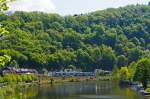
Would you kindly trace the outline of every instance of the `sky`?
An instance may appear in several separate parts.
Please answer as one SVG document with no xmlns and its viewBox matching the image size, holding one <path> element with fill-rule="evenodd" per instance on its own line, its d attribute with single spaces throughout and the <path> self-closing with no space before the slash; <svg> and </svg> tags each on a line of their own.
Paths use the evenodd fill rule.
<svg viewBox="0 0 150 99">
<path fill-rule="evenodd" d="M 12 3 L 9 5 L 10 9 L 10 11 L 28 11 L 26 12 L 35 11 L 39 11 L 49 13 L 57 13 L 61 15 L 65 15 L 82 14 L 91 12 L 99 10 L 102 10 L 108 8 L 115 8 L 122 7 L 127 5 L 136 4 L 148 4 L 148 3 L 150 0 L 16 0 L 16 1 Z"/>
</svg>

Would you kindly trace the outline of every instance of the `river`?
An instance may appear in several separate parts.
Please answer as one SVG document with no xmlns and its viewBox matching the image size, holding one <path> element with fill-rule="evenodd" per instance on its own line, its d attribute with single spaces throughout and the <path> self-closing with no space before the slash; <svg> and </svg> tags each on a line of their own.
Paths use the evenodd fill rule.
<svg viewBox="0 0 150 99">
<path fill-rule="evenodd" d="M 102 81 L 100 82 L 87 82 L 67 83 L 51 85 L 47 84 L 43 85 L 30 85 L 16 86 L 14 87 L 10 86 L 10 88 L 5 88 L 4 87 L 5 91 L 0 90 L 0 99 L 150 99 L 150 98 L 147 97 L 145 98 L 135 91 L 134 91 L 130 88 L 123 87 L 125 88 L 119 87 L 116 83 L 108 81 Z"/>
</svg>

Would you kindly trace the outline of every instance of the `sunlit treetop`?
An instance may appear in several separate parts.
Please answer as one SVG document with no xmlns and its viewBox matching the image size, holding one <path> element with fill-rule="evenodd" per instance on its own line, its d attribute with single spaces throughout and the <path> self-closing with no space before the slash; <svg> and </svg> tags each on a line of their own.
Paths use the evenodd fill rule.
<svg viewBox="0 0 150 99">
<path fill-rule="evenodd" d="M 8 5 L 7 4 L 15 0 L 0 0 L 0 13 L 4 13 L 3 12 L 8 10 Z M 11 57 L 6 55 L 2 56 L 0 56 L 0 68 L 4 67 L 11 59 Z M 9 33 L 6 29 L 5 31 L 5 28 L 2 27 L 0 23 L 0 40 L 1 40 Z"/>
<path fill-rule="evenodd" d="M 9 61 L 10 63 L 11 57 L 10 56 L 4 55 L 5 56 L 0 56 L 0 68 L 4 67 Z"/>
<path fill-rule="evenodd" d="M 13 2 L 11 1 L 16 1 L 14 0 L 0 0 L 0 13 L 4 13 L 3 12 L 8 10 L 8 3 Z M 2 27 L 0 23 L 0 40 L 4 39 L 5 37 L 9 32 L 6 30 L 4 30 L 6 29 Z"/>
<path fill-rule="evenodd" d="M 8 10 L 8 5 L 7 4 L 13 1 L 16 1 L 14 0 L 0 0 L 0 12 L 2 12 Z"/>
</svg>

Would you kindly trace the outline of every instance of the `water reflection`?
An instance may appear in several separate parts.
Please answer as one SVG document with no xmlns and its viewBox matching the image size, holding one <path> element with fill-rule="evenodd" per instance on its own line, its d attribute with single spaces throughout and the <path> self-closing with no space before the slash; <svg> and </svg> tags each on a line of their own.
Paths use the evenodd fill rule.
<svg viewBox="0 0 150 99">
<path fill-rule="evenodd" d="M 0 99 L 21 99 L 144 99 L 140 94 L 134 91 L 129 88 L 121 88 L 118 86 L 117 86 L 118 84 L 110 82 L 106 81 L 108 82 L 87 82 L 73 83 L 57 84 L 52 86 L 50 85 L 41 85 L 43 86 L 36 85 L 18 86 L 12 87 L 11 85 L 11 90 L 2 92 L 0 90 Z M 150 98 L 144 98 L 146 99 L 150 99 Z M 5 91 L 7 89 L 6 87 Z"/>
<path fill-rule="evenodd" d="M 78 98 L 82 99 L 84 98 L 85 99 L 120 99 L 120 97 L 118 96 L 109 96 L 97 95 L 83 95 Z"/>
</svg>

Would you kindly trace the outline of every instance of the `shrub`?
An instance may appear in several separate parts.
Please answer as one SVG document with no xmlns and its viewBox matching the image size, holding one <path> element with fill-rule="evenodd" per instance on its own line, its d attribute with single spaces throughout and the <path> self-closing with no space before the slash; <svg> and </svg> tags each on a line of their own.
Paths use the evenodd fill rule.
<svg viewBox="0 0 150 99">
<path fill-rule="evenodd" d="M 38 79 L 36 75 L 31 75 L 33 81 L 36 81 Z"/>
<path fill-rule="evenodd" d="M 4 78 L 2 77 L 0 77 L 0 83 L 4 83 Z"/>
<path fill-rule="evenodd" d="M 1 77 L 0 75 L 0 83 L 9 82 L 29 82 L 36 81 L 38 79 L 36 75 L 30 75 L 24 74 L 20 75 L 16 74 L 8 74 L 6 75 L 3 76 L 5 77 Z"/>
<path fill-rule="evenodd" d="M 32 76 L 31 75 L 27 75 L 27 79 L 26 82 L 32 82 Z"/>
<path fill-rule="evenodd" d="M 17 82 L 17 75 L 10 75 L 11 79 L 12 77 L 12 82 Z"/>
<path fill-rule="evenodd" d="M 4 82 L 12 82 L 12 77 L 11 76 L 7 74 L 8 75 L 4 75 Z"/>
<path fill-rule="evenodd" d="M 17 83 L 18 82 L 22 82 L 22 78 L 21 75 L 17 75 L 16 78 Z"/>
<path fill-rule="evenodd" d="M 21 75 L 22 81 L 25 81 L 26 82 L 28 78 L 27 79 L 27 75 Z"/>
<path fill-rule="evenodd" d="M 149 92 L 150 92 L 150 88 L 148 88 L 144 91 Z"/>
</svg>

